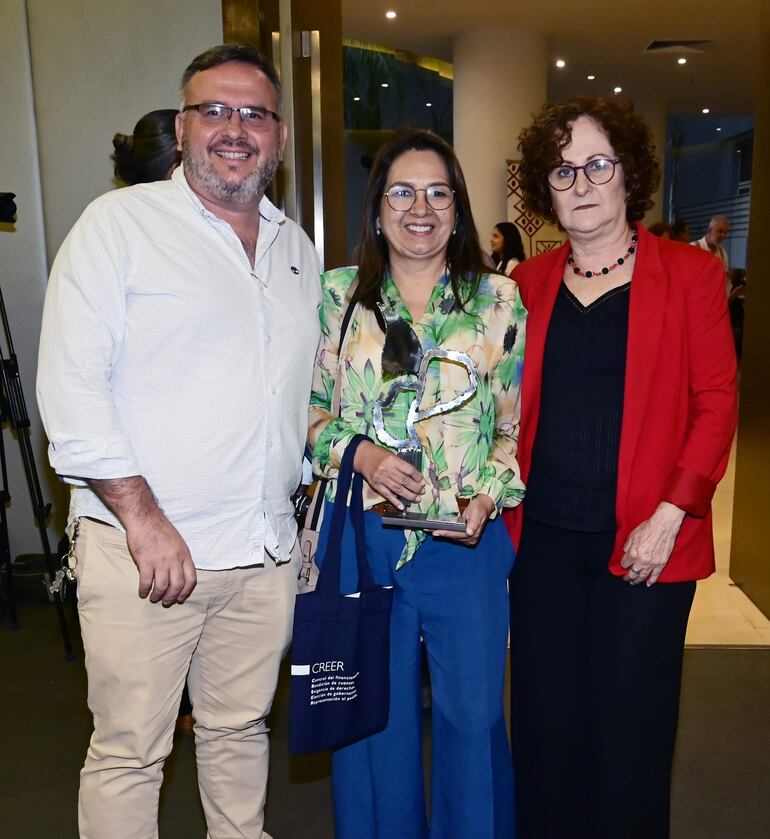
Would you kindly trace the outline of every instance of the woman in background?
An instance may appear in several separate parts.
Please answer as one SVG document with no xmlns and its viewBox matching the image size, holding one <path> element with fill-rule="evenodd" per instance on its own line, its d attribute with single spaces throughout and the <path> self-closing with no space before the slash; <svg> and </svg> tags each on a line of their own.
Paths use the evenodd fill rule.
<svg viewBox="0 0 770 839">
<path fill-rule="evenodd" d="M 490 239 L 491 253 L 497 272 L 509 277 L 514 268 L 526 259 L 520 233 L 515 224 L 508 222 L 500 222 L 494 228 Z"/>
<path fill-rule="evenodd" d="M 114 154 L 112 155 L 115 179 L 125 186 L 168 179 L 181 160 L 181 153 L 178 148 L 175 127 L 175 121 L 178 111 L 171 109 L 153 110 L 140 118 L 135 127 L 132 135 L 117 133 L 113 139 Z"/>
</svg>

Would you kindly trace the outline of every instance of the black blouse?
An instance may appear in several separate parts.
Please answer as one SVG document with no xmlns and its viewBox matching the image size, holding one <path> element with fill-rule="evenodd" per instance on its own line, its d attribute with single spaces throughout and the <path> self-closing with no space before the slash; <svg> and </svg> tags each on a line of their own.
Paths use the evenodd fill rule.
<svg viewBox="0 0 770 839">
<path fill-rule="evenodd" d="M 556 527 L 586 532 L 599 532 L 615 530 L 615 503 L 624 389 L 630 287 L 629 282 L 606 293 L 588 306 L 583 306 L 563 283 L 560 289 L 550 321 L 544 352 L 540 414 L 525 502 L 525 512 L 530 517 Z"/>
</svg>

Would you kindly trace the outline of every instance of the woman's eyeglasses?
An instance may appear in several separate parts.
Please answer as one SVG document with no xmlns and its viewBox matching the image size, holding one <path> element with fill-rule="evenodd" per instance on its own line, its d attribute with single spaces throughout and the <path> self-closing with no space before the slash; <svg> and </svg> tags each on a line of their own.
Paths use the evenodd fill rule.
<svg viewBox="0 0 770 839">
<path fill-rule="evenodd" d="M 427 204 L 433 209 L 438 211 L 447 209 L 454 203 L 454 191 L 447 185 L 440 184 L 430 186 L 425 189 L 416 189 L 406 184 L 395 184 L 384 195 L 390 207 L 396 212 L 405 212 L 411 209 L 416 201 L 418 192 L 424 192 Z"/>
<path fill-rule="evenodd" d="M 598 156 L 582 166 L 576 166 L 569 164 L 563 163 L 551 169 L 548 173 L 548 184 L 557 191 L 564 191 L 569 189 L 575 184 L 578 170 L 583 170 L 585 176 L 589 182 L 595 185 L 601 185 L 609 182 L 614 177 L 616 165 L 620 162 L 619 159 L 612 159 Z"/>
</svg>

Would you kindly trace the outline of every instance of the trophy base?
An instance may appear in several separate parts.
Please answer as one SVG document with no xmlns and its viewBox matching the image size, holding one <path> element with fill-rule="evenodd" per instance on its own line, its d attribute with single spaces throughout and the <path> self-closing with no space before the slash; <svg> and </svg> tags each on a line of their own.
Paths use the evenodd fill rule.
<svg viewBox="0 0 770 839">
<path fill-rule="evenodd" d="M 426 530 L 427 531 L 439 530 L 461 532 L 466 532 L 466 522 L 457 515 L 449 514 L 437 514 L 429 517 L 426 513 L 404 511 L 398 514 L 387 514 L 382 516 L 382 522 L 384 526 Z"/>
</svg>

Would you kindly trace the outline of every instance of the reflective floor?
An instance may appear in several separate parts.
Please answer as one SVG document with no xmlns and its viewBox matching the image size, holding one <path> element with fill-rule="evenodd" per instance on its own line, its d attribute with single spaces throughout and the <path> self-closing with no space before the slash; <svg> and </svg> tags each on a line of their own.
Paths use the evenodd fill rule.
<svg viewBox="0 0 770 839">
<path fill-rule="evenodd" d="M 686 641 L 689 646 L 714 645 L 759 646 L 770 646 L 770 622 L 729 578 L 729 563 L 735 466 L 735 447 L 734 443 L 727 472 L 717 489 L 713 505 L 717 573 L 699 583 L 688 627 Z"/>
</svg>

